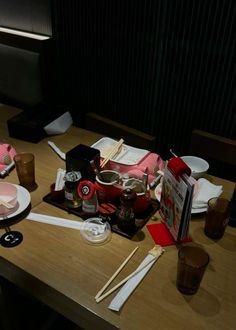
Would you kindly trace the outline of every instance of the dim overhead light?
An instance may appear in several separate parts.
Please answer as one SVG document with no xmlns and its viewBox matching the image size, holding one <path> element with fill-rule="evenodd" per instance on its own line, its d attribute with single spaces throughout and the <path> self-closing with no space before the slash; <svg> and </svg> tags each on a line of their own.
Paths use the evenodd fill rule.
<svg viewBox="0 0 236 330">
<path fill-rule="evenodd" d="M 2 32 L 17 35 L 21 36 L 38 40 L 46 40 L 50 38 L 50 36 L 43 35 L 27 32 L 14 29 L 7 28 L 3 27 L 0 27 L 0 32 Z"/>
</svg>

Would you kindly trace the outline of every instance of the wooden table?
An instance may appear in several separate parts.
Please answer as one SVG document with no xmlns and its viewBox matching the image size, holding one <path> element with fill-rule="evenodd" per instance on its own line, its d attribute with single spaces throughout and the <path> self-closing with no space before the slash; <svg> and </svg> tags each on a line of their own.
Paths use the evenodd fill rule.
<svg viewBox="0 0 236 330">
<path fill-rule="evenodd" d="M 113 329 L 118 328 L 126 330 L 160 329 L 162 330 L 191 328 L 192 329 L 236 329 L 236 284 L 235 280 L 236 270 L 236 228 L 227 227 L 224 237 L 218 241 L 214 241 L 206 237 L 203 232 L 204 220 L 204 214 L 193 216 L 190 226 L 190 233 L 193 239 L 192 244 L 202 246 L 210 254 L 210 263 L 207 269 L 198 292 L 192 296 L 182 295 L 176 288 L 177 250 L 176 246 L 167 247 L 165 252 L 157 262 L 125 304 L 119 313 L 113 312 L 107 308 L 116 292 L 106 298 L 98 304 L 93 300 L 96 294 L 123 261 L 135 247 L 140 246 L 137 252 L 114 282 L 116 283 L 136 268 L 154 245 L 153 240 L 145 226 L 131 241 L 113 232 L 110 242 L 100 246 L 93 246 L 86 243 L 82 238 L 79 231 L 41 223 L 24 220 L 13 227 L 23 233 L 24 239 L 20 245 L 11 249 L 0 248 L 1 252 L 0 263 L 0 274 L 44 303 L 48 305 L 85 329 Z M 55 179 L 56 170 L 59 166 L 64 168 L 64 163 L 49 147 L 46 139 L 37 144 L 33 144 L 13 139 L 8 137 L 6 126 L 1 122 L 1 136 L 20 151 L 32 151 L 36 157 L 36 176 L 39 187 L 35 192 L 31 193 L 33 204 L 33 212 L 63 217 L 74 220 L 79 218 L 42 201 L 42 197 L 49 191 L 49 186 Z M 90 145 L 102 136 L 77 128 L 71 127 L 66 134 L 49 138 L 65 152 L 81 143 Z M 213 177 L 209 177 L 213 182 L 224 185 L 224 196 L 230 198 L 236 183 Z M 5 181 L 17 183 L 15 169 Z M 7 119 L 12 113 L 4 111 L 0 109 L 1 118 Z"/>
</svg>

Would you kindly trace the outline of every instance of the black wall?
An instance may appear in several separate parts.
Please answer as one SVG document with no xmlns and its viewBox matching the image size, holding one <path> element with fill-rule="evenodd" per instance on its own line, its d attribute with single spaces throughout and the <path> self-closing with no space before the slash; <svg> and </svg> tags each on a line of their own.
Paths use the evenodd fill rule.
<svg viewBox="0 0 236 330">
<path fill-rule="evenodd" d="M 21 30 L 50 36 L 52 35 L 51 16 L 51 4 L 50 0 L 0 0 L 0 26 L 2 26 Z"/>
<path fill-rule="evenodd" d="M 0 33 L 0 102 L 21 108 L 25 110 L 36 111 L 35 108 L 40 105 L 40 109 L 47 108 L 49 103 L 53 104 L 53 108 L 56 102 L 55 89 L 56 82 L 54 66 L 55 56 L 55 49 L 52 38 L 48 40 L 42 41 L 1 32 Z M 26 0 L 10 1 L 0 0 L 0 26 L 48 36 L 52 36 L 52 24 L 51 5 L 50 1 L 44 0 Z"/>
<path fill-rule="evenodd" d="M 235 127 L 236 116 L 235 81 L 236 67 L 235 63 L 236 49 L 236 2 L 225 0 L 157 0 L 113 1 L 105 0 L 95 1 L 91 0 L 81 1 L 72 0 L 66 1 L 54 1 L 54 27 L 58 45 L 61 77 L 67 101 L 74 109 L 74 113 L 80 122 L 80 114 L 84 111 L 93 111 L 154 135 L 158 137 L 157 151 L 168 157 L 170 147 L 174 147 L 179 154 L 187 153 L 192 129 L 197 128 L 232 138 L 236 136 Z"/>
<path fill-rule="evenodd" d="M 194 127 L 235 139 L 236 109 L 235 77 L 236 69 L 235 59 L 236 55 L 236 2 L 232 0 L 130 0 L 123 1 L 97 0 L 5 1 L 0 0 L 0 24 L 52 35 L 55 40 L 55 61 L 57 65 L 57 81 L 59 85 L 58 100 L 71 110 L 78 125 L 82 125 L 82 114 L 86 111 L 92 111 L 111 118 L 156 136 L 158 141 L 156 149 L 164 158 L 170 156 L 168 148 L 173 147 L 179 155 L 188 152 L 191 132 Z"/>
</svg>

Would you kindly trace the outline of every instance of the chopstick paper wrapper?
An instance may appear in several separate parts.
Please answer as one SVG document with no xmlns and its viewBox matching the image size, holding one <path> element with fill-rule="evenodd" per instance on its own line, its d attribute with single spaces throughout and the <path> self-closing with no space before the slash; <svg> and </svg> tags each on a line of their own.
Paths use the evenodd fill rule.
<svg viewBox="0 0 236 330">
<path fill-rule="evenodd" d="M 48 144 L 59 156 L 60 157 L 64 160 L 66 159 L 65 153 L 64 153 L 56 146 L 54 142 L 50 141 L 48 141 Z"/>
<path fill-rule="evenodd" d="M 28 221 L 29 220 L 50 224 L 64 227 L 80 230 L 84 228 L 84 223 L 82 222 L 75 221 L 64 218 L 56 217 L 30 212 L 27 217 Z M 105 225 L 98 225 L 97 223 L 96 228 L 99 233 L 103 233 L 105 229 Z M 90 225 L 94 230 L 94 224 L 88 224 L 87 222 L 86 227 Z"/>
<path fill-rule="evenodd" d="M 130 279 L 129 279 L 118 293 L 114 298 L 108 307 L 110 309 L 114 311 L 119 311 L 122 306 L 143 279 L 148 272 L 157 260 L 162 254 L 164 250 L 161 246 L 157 246 L 157 253 L 150 253 L 152 250 L 147 255 L 137 269 L 137 272 L 140 268 L 140 271 Z M 146 267 L 144 266 L 147 265 Z"/>
</svg>

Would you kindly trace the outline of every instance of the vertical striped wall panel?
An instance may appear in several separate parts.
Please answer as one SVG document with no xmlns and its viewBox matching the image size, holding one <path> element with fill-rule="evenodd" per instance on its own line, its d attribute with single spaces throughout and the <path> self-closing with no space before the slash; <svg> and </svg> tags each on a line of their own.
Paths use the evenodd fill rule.
<svg viewBox="0 0 236 330">
<path fill-rule="evenodd" d="M 137 0 L 133 1 L 87 0 L 57 0 L 53 1 L 54 17 L 53 29 L 57 44 L 58 66 L 61 76 L 62 89 L 66 100 L 74 110 L 74 114 L 79 120 L 83 111 L 93 111 L 158 137 L 157 150 L 165 157 L 169 157 L 169 147 L 175 148 L 177 153 L 182 154 L 187 152 L 192 129 L 197 128 L 235 139 L 236 111 L 235 87 L 236 62 L 236 2 L 232 0 Z"/>
<path fill-rule="evenodd" d="M 0 0 L 0 26 L 9 27 L 7 28 L 17 29 L 30 32 L 51 36 L 52 32 L 51 19 L 51 0 L 9 0 L 11 1 L 4 0 Z"/>
</svg>

